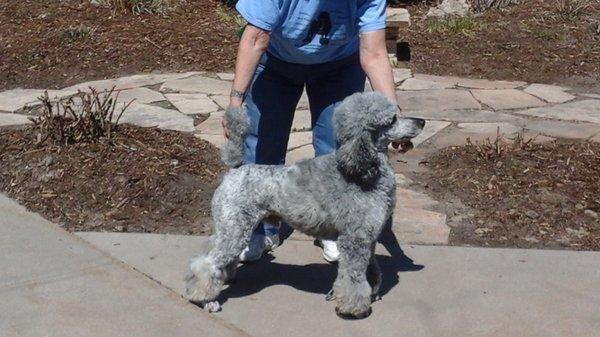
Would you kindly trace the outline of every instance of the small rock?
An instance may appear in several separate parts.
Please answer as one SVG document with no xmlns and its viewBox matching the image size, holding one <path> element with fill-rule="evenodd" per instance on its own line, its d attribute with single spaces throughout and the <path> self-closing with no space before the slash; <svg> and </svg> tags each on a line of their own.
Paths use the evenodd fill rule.
<svg viewBox="0 0 600 337">
<path fill-rule="evenodd" d="M 598 213 L 592 210 L 588 209 L 587 208 L 584 212 L 585 215 L 594 219 L 597 219 L 598 217 Z"/>
<path fill-rule="evenodd" d="M 476 228 L 474 232 L 478 235 L 483 235 L 492 231 L 492 229 L 485 227 L 481 227 L 483 228 Z"/>
<path fill-rule="evenodd" d="M 576 237 L 580 239 L 591 234 L 585 228 L 581 227 L 580 228 L 576 230 L 568 227 L 565 229 L 568 234 Z"/>
<path fill-rule="evenodd" d="M 51 165 L 55 162 L 55 158 L 53 156 L 49 155 L 48 155 L 44 157 L 40 164 L 42 166 L 43 166 L 47 167 Z"/>
<path fill-rule="evenodd" d="M 124 226 L 120 225 L 119 225 L 114 228 L 115 230 L 115 231 L 119 232 L 123 232 L 124 230 Z"/>
<path fill-rule="evenodd" d="M 536 238 L 531 236 L 528 236 L 523 239 L 526 241 L 532 243 L 537 243 L 540 241 Z"/>
<path fill-rule="evenodd" d="M 430 8 L 427 14 L 427 17 L 450 17 L 454 16 L 463 17 L 468 14 L 470 9 L 470 5 L 464 0 L 443 0 L 443 2 L 437 6 Z"/>
<path fill-rule="evenodd" d="M 530 218 L 534 219 L 539 217 L 539 214 L 536 212 L 532 210 L 529 210 L 525 212 L 525 215 Z"/>
<path fill-rule="evenodd" d="M 127 183 L 129 180 L 126 176 L 120 175 L 115 178 L 115 180 L 116 182 L 123 185 Z"/>
<path fill-rule="evenodd" d="M 586 206 L 580 203 L 577 203 L 575 206 L 575 208 L 579 210 L 583 210 L 585 207 Z"/>
<path fill-rule="evenodd" d="M 170 164 L 173 166 L 178 166 L 179 164 L 179 160 L 175 159 L 173 159 Z"/>
</svg>

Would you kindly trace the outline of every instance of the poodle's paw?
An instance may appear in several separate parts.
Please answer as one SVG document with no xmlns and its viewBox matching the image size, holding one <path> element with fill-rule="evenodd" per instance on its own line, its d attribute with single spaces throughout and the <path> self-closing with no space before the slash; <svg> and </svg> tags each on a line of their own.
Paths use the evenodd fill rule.
<svg viewBox="0 0 600 337">
<path fill-rule="evenodd" d="M 341 309 L 337 306 L 335 309 L 337 316 L 343 319 L 347 320 L 351 320 L 364 319 L 370 316 L 372 312 L 372 308 L 370 307 L 365 311 L 356 313 L 354 312 L 346 312 Z"/>
<path fill-rule="evenodd" d="M 326 295 L 325 299 L 327 300 L 325 301 L 332 301 L 336 299 L 338 297 L 336 297 L 334 289 L 331 289 Z"/>
<path fill-rule="evenodd" d="M 211 313 L 217 312 L 221 311 L 221 307 L 218 301 L 209 301 L 201 304 L 202 308 L 208 312 Z"/>
</svg>

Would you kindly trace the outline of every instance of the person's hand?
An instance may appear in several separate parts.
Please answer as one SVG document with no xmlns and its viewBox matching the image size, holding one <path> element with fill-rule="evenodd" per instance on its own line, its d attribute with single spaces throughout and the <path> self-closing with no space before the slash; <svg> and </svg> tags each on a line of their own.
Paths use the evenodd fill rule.
<svg viewBox="0 0 600 337">
<path fill-rule="evenodd" d="M 221 123 L 223 130 L 223 136 L 227 139 L 229 139 L 229 132 L 227 122 L 225 118 L 226 117 L 223 117 Z"/>
</svg>

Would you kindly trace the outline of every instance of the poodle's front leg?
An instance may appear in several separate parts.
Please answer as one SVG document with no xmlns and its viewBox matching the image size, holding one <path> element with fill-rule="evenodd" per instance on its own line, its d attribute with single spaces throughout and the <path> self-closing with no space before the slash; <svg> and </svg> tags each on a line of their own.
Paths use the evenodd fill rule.
<svg viewBox="0 0 600 337">
<path fill-rule="evenodd" d="M 372 289 L 367 278 L 367 270 L 371 260 L 371 248 L 373 243 L 367 239 L 354 237 L 350 235 L 341 235 L 338 239 L 338 247 L 340 251 L 340 258 L 338 266 L 338 275 L 333 288 L 335 298 L 337 302 L 336 312 L 341 318 L 348 319 L 359 319 L 368 317 L 371 312 L 371 297 Z"/>
<path fill-rule="evenodd" d="M 371 295 L 372 297 L 372 302 L 377 301 L 381 299 L 378 293 L 382 283 L 382 273 L 379 265 L 376 259 L 375 253 L 375 249 L 376 243 L 372 244 L 370 262 L 367 271 L 367 279 L 372 289 Z"/>
</svg>

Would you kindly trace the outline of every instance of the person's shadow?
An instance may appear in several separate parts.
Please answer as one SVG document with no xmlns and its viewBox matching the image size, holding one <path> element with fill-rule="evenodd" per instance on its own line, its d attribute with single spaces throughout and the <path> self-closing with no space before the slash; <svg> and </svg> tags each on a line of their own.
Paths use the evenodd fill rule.
<svg viewBox="0 0 600 337">
<path fill-rule="evenodd" d="M 276 263 L 272 255 L 267 255 L 257 263 L 241 265 L 238 269 L 235 281 L 221 293 L 218 299 L 220 303 L 224 303 L 230 298 L 242 297 L 257 293 L 270 286 L 284 284 L 302 291 L 326 295 L 330 290 L 337 275 L 337 266 L 324 263 L 315 263 L 302 266 Z M 412 259 L 405 255 L 391 227 L 391 221 L 388 221 L 378 241 L 384 246 L 391 256 L 376 255 L 382 271 L 382 283 L 379 294 L 382 298 L 394 287 L 399 283 L 399 272 L 419 271 L 425 267 L 423 265 L 415 264 Z M 289 227 L 285 226 L 280 230 L 283 242 L 288 238 L 292 231 Z"/>
</svg>

